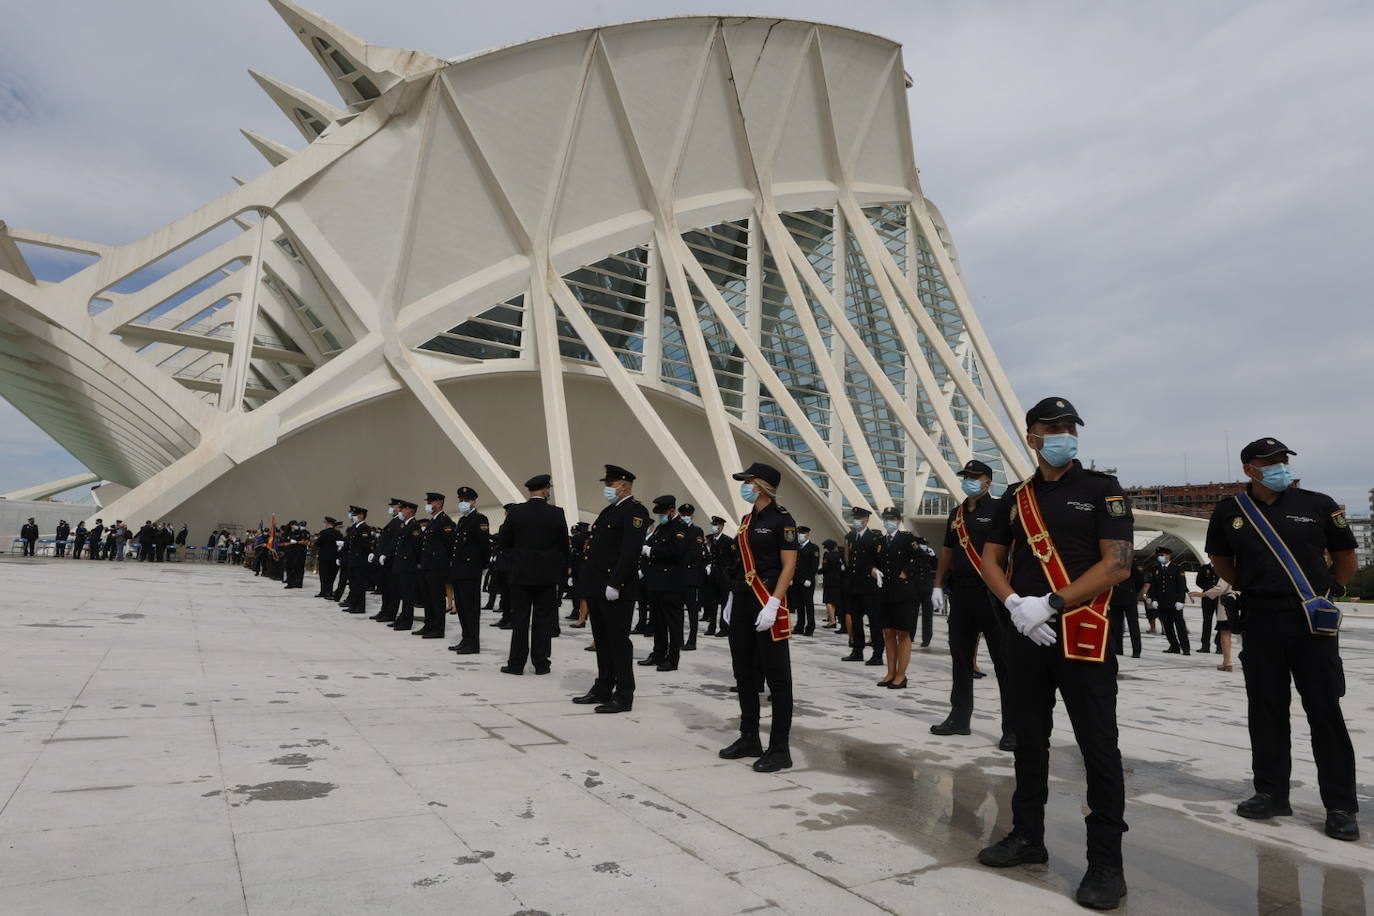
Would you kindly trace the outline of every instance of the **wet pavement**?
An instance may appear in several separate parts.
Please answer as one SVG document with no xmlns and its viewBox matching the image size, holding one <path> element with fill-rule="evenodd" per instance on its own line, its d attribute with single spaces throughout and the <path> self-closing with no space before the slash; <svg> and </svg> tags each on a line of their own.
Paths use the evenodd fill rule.
<svg viewBox="0 0 1374 916">
<path fill-rule="evenodd" d="M 840 662 L 842 638 L 829 633 L 793 641 L 797 707 L 792 769 L 765 776 L 714 754 L 734 737 L 737 718 L 725 641 L 705 638 L 674 673 L 639 668 L 634 712 L 604 717 L 567 702 L 591 684 L 590 631 L 563 628 L 550 677 L 502 675 L 506 633 L 484 626 L 482 655 L 460 657 L 309 596 L 315 585 L 293 592 L 230 567 L 38 560 L 0 560 L 0 850 L 0 913 L 359 913 L 387 907 L 402 913 L 1077 913 L 1070 896 L 1084 869 L 1083 770 L 1062 712 L 1056 730 L 1047 821 L 1050 864 L 995 873 L 976 865 L 975 852 L 1010 827 L 1011 756 L 997 750 L 996 683 L 978 680 L 974 735 L 939 738 L 926 730 L 945 715 L 950 664 L 940 642 L 914 653 L 908 691 L 877 689 L 877 669 Z M 1155 636 L 1140 660 L 1123 659 L 1119 713 L 1128 799 L 1126 913 L 1363 913 L 1374 894 L 1374 820 L 1354 845 L 1325 838 L 1305 722 L 1294 718 L 1294 816 L 1269 823 L 1237 819 L 1234 804 L 1250 793 L 1242 674 L 1216 672 L 1216 655 L 1168 656 Z M 1349 691 L 1344 706 L 1359 760 L 1361 802 L 1374 798 L 1374 619 L 1351 617 L 1341 638 Z"/>
</svg>

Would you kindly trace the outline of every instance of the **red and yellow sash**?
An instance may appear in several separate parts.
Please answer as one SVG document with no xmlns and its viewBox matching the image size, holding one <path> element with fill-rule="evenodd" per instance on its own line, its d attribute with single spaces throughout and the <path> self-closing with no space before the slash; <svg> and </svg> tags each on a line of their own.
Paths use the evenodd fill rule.
<svg viewBox="0 0 1374 916">
<path fill-rule="evenodd" d="M 953 523 L 954 531 L 959 544 L 964 551 L 967 558 L 978 574 L 982 576 L 982 562 L 981 557 L 974 547 L 968 534 L 964 514 L 964 507 L 962 502 L 956 511 Z"/>
<path fill-rule="evenodd" d="M 1107 654 L 1109 623 L 1108 606 L 1112 592 L 1110 588 L 1095 597 L 1089 604 L 1065 610 L 1060 614 L 1062 651 L 1066 659 L 1104 663 Z M 1066 588 L 1072 581 L 1052 541 L 1040 512 L 1031 481 L 1027 480 L 1016 491 L 1016 506 L 1030 549 L 1040 563 L 1046 577 L 1054 591 L 1059 592 Z"/>
<path fill-rule="evenodd" d="M 762 606 L 766 604 L 772 596 L 762 580 L 757 574 L 755 561 L 749 541 L 749 526 L 752 520 L 752 513 L 743 516 L 737 538 L 737 543 L 746 583 Z M 776 620 L 770 630 L 770 634 L 774 642 L 789 639 L 792 634 L 790 626 L 790 612 L 784 595 L 778 608 Z"/>
</svg>

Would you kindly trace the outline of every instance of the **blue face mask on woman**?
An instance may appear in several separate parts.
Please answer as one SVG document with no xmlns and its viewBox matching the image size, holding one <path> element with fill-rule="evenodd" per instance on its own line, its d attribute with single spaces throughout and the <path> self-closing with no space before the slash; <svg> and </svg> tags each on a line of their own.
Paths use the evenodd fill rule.
<svg viewBox="0 0 1374 916">
<path fill-rule="evenodd" d="M 1283 492 L 1291 485 L 1293 477 L 1290 466 L 1286 463 L 1267 465 L 1261 469 L 1262 483 L 1269 489 L 1275 492 Z"/>
<path fill-rule="evenodd" d="M 1076 457 L 1078 449 L 1078 438 L 1074 435 L 1065 433 L 1046 435 L 1042 436 L 1042 446 L 1038 451 L 1048 464 L 1056 468 L 1064 467 Z"/>
<path fill-rule="evenodd" d="M 973 497 L 977 496 L 983 492 L 983 486 L 981 481 L 973 478 L 966 477 L 962 479 L 961 487 L 966 496 Z"/>
<path fill-rule="evenodd" d="M 740 498 L 744 501 L 752 504 L 757 500 L 755 488 L 751 483 L 743 483 L 740 488 Z"/>
<path fill-rule="evenodd" d="M 603 496 L 608 503 L 615 503 L 618 499 L 618 491 L 613 487 L 603 487 Z"/>
</svg>

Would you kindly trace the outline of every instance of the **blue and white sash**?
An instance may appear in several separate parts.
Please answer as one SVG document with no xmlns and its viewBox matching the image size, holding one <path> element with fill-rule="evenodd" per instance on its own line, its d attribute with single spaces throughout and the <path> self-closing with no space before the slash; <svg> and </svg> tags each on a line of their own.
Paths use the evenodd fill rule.
<svg viewBox="0 0 1374 916">
<path fill-rule="evenodd" d="M 1249 494 L 1243 492 L 1234 496 L 1243 514 L 1248 519 L 1285 571 L 1297 593 L 1308 621 L 1310 631 L 1315 635 L 1337 635 L 1341 622 L 1341 612 L 1338 606 L 1324 596 L 1316 595 L 1308 579 L 1290 550 L 1255 504 Z"/>
</svg>

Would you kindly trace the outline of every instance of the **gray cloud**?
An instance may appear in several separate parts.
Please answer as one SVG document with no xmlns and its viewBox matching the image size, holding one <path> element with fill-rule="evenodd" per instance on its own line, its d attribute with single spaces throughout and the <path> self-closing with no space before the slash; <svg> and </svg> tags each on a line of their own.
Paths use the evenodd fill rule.
<svg viewBox="0 0 1374 916">
<path fill-rule="evenodd" d="M 1367 87 L 1373 84 L 1374 8 L 1360 2 L 961 3 L 957 2 L 749 3 L 738 12 L 833 21 L 900 40 L 915 83 L 909 98 L 922 184 L 952 225 L 976 307 L 1023 401 L 1058 392 L 1073 398 L 1087 418 L 1083 451 L 1133 484 L 1181 481 L 1185 452 L 1193 481 L 1234 477 L 1239 469 L 1223 453 L 1258 435 L 1279 435 L 1301 453 L 1295 462 L 1307 484 L 1365 511 L 1374 441 L 1368 398 L 1374 378 L 1374 321 L 1366 253 L 1374 249 L 1374 107 Z M 103 5 L 63 0 L 14 6 L 0 41 L 0 217 L 16 225 L 110 242 L 134 240 L 229 189 L 229 174 L 249 177 L 267 168 L 235 131 L 248 126 L 296 146 L 299 138 L 244 72 L 249 66 L 331 98 L 325 79 L 265 2 L 194 4 L 155 0 Z M 645 16 L 719 11 L 719 4 L 616 2 L 464 6 L 433 0 L 314 0 L 320 12 L 374 42 L 454 56 L 546 33 Z M 7 421 L 13 410 L 3 406 L 0 480 L 42 480 L 63 453 L 54 444 L 35 466 L 33 428 Z"/>
</svg>

